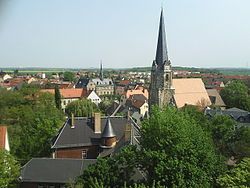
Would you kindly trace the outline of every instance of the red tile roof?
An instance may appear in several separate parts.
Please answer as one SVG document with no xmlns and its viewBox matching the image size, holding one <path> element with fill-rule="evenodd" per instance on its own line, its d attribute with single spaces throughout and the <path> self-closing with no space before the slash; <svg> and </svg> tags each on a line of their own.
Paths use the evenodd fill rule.
<svg viewBox="0 0 250 188">
<path fill-rule="evenodd" d="M 63 99 L 64 98 L 76 98 L 87 97 L 87 90 L 82 88 L 78 89 L 59 89 L 60 93 Z M 52 94 L 56 93 L 55 92 L 55 90 L 53 89 L 44 89 L 40 91 L 44 92 L 48 92 Z"/>
</svg>

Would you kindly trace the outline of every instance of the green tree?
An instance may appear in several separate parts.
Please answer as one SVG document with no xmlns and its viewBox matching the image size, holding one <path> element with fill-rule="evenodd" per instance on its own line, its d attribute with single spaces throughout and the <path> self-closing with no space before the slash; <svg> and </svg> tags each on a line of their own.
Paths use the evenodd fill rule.
<svg viewBox="0 0 250 188">
<path fill-rule="evenodd" d="M 243 82 L 239 81 L 233 81 L 227 85 L 226 86 L 220 93 L 223 99 L 223 100 L 227 106 L 228 107 L 235 107 L 249 111 L 250 111 L 250 97 L 248 93 L 248 88 Z"/>
<path fill-rule="evenodd" d="M 248 127 L 241 127 L 236 130 L 235 135 L 233 146 L 233 150 L 235 154 L 238 158 L 249 157 L 250 157 L 250 128 Z"/>
<path fill-rule="evenodd" d="M 225 174 L 220 176 L 218 179 L 218 183 L 221 187 L 236 188 L 245 188 L 250 187 L 250 158 L 245 158 L 234 168 L 230 170 Z"/>
<path fill-rule="evenodd" d="M 56 108 L 60 110 L 61 110 L 61 96 L 58 85 L 56 85 L 55 88 L 55 100 Z"/>
<path fill-rule="evenodd" d="M 216 146 L 222 154 L 226 156 L 230 156 L 233 154 L 232 149 L 232 145 L 234 141 L 235 129 L 236 122 L 233 121 L 231 117 L 219 115 L 220 116 L 215 116 L 211 121 L 210 128 L 214 142 Z"/>
<path fill-rule="evenodd" d="M 166 108 L 161 111 L 157 108 L 154 108 L 149 120 L 143 122 L 143 125 L 141 131 L 141 156 L 140 160 L 142 169 L 147 173 L 148 180 L 151 185 L 153 181 L 159 182 L 162 185 L 169 187 L 211 187 L 215 182 L 215 180 L 223 167 L 220 158 L 216 153 L 211 137 L 203 129 L 193 118 L 184 112 L 171 108 Z"/>
<path fill-rule="evenodd" d="M 0 187 L 10 187 L 14 186 L 17 181 L 18 176 L 19 176 L 20 167 L 18 163 L 13 156 L 6 151 L 7 150 L 0 149 Z"/>
<path fill-rule="evenodd" d="M 102 100 L 99 104 L 98 106 L 101 111 L 103 114 L 107 114 L 107 109 L 111 107 L 112 105 L 112 101 L 108 99 L 104 99 L 106 100 Z"/>
<path fill-rule="evenodd" d="M 89 166 L 78 179 L 78 183 L 82 183 L 83 187 L 89 188 L 97 186 L 97 185 L 105 187 L 123 187 L 124 184 L 131 185 L 134 183 L 132 179 L 132 178 L 135 173 L 136 161 L 137 161 L 136 152 L 136 147 L 134 146 L 129 146 L 124 148 L 123 148 L 119 153 L 112 157 L 108 158 L 99 158 L 97 159 L 97 163 Z"/>
<path fill-rule="evenodd" d="M 64 72 L 63 76 L 64 74 L 64 79 L 62 80 L 66 81 L 70 81 L 70 82 L 74 81 L 75 76 L 76 75 L 72 72 L 67 71 L 65 72 Z"/>
<path fill-rule="evenodd" d="M 33 157 L 46 157 L 50 156 L 50 142 L 53 137 L 56 133 L 63 122 L 63 116 L 62 112 L 55 107 L 55 103 L 53 95 L 46 93 L 41 93 L 35 88 L 26 87 L 18 91 L 4 91 L 0 93 L 0 123 L 3 123 L 9 125 L 9 133 L 11 152 L 19 161 L 23 164 Z"/>
<path fill-rule="evenodd" d="M 67 105 L 65 110 L 69 117 L 73 112 L 74 116 L 83 117 L 91 116 L 93 112 L 98 112 L 99 110 L 97 106 L 89 100 L 87 99 L 80 99 L 82 100 L 77 100 L 72 102 Z"/>
</svg>

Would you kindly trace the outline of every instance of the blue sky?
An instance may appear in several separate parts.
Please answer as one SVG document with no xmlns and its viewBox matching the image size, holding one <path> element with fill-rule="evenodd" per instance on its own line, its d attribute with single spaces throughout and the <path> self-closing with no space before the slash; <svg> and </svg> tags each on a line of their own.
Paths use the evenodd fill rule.
<svg viewBox="0 0 250 188">
<path fill-rule="evenodd" d="M 239 67 L 246 68 L 250 61 L 250 0 L 152 0 L 42 0 L 38 1 L 30 0 L 0 0 L 0 67 L 47 67 L 70 68 L 82 68 L 99 67 L 101 59 L 105 68 L 120 68 L 150 66 L 155 56 L 159 19 L 161 6 L 163 3 L 169 55 L 173 66 L 204 67 Z"/>
</svg>

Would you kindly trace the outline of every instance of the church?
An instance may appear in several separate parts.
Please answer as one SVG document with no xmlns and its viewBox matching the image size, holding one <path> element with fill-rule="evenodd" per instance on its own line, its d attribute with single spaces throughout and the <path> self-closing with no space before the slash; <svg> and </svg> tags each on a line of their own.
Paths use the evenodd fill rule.
<svg viewBox="0 0 250 188">
<path fill-rule="evenodd" d="M 163 10 L 161 11 L 160 20 L 158 38 L 156 53 L 155 59 L 152 64 L 151 75 L 151 81 L 149 91 L 150 89 L 149 98 L 149 103 L 151 108 L 154 104 L 161 108 L 164 106 L 171 105 L 180 108 L 186 105 L 191 105 L 198 106 L 203 108 L 212 105 L 208 94 L 206 90 L 203 82 L 201 78 L 189 78 L 173 79 L 173 72 L 171 62 L 168 56 L 165 28 L 164 21 Z"/>
</svg>

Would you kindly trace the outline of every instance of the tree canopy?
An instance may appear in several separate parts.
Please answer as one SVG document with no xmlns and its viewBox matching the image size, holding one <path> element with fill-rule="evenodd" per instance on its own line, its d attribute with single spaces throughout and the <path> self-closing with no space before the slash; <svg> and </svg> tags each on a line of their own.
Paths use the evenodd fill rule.
<svg viewBox="0 0 250 188">
<path fill-rule="evenodd" d="M 63 77 L 64 75 L 64 79 L 62 80 L 67 81 L 68 81 L 72 82 L 75 78 L 75 76 L 73 72 L 66 71 L 65 73 L 64 71 Z"/>
<path fill-rule="evenodd" d="M 173 108 L 166 108 L 162 110 L 155 108 L 148 121 L 144 121 L 141 132 L 142 136 L 141 140 L 142 160 L 142 168 L 147 172 L 149 181 L 151 182 L 155 180 L 163 185 L 170 187 L 207 187 L 212 185 L 219 174 L 222 164 L 219 157 L 216 153 L 211 137 L 203 129 L 193 118 L 186 113 Z"/>
<path fill-rule="evenodd" d="M 50 146 L 51 140 L 54 136 L 63 122 L 63 116 L 62 112 L 55 107 L 55 103 L 53 95 L 46 93 L 42 93 L 36 88 L 28 86 L 24 86 L 20 91 L 1 91 L 0 96 L 0 123 L 8 125 L 11 153 L 23 164 L 33 157 L 43 157 L 50 156 Z"/>
<path fill-rule="evenodd" d="M 7 150 L 0 149 L 0 187 L 12 187 L 15 182 L 16 182 L 18 177 L 20 173 L 20 167 L 18 163 L 13 156 L 6 151 Z"/>
<path fill-rule="evenodd" d="M 61 110 L 61 96 L 60 91 L 58 85 L 56 85 L 55 88 L 55 102 L 57 109 Z"/>
<path fill-rule="evenodd" d="M 99 110 L 97 106 L 89 100 L 87 99 L 80 99 L 82 100 L 77 100 L 72 102 L 67 105 L 65 110 L 68 115 L 74 114 L 74 116 L 80 117 L 84 117 L 91 116 L 93 112 L 98 112 Z"/>
<path fill-rule="evenodd" d="M 233 81 L 227 85 L 226 86 L 220 93 L 223 100 L 227 106 L 227 107 L 232 108 L 230 107 L 235 107 L 249 111 L 250 111 L 250 101 L 249 90 L 248 88 L 243 82 L 235 80 L 236 81 Z"/>
<path fill-rule="evenodd" d="M 236 167 L 228 171 L 226 174 L 222 175 L 218 178 L 218 182 L 221 187 L 232 187 L 245 188 L 250 187 L 250 158 L 244 158 L 240 163 L 236 165 Z"/>
</svg>

